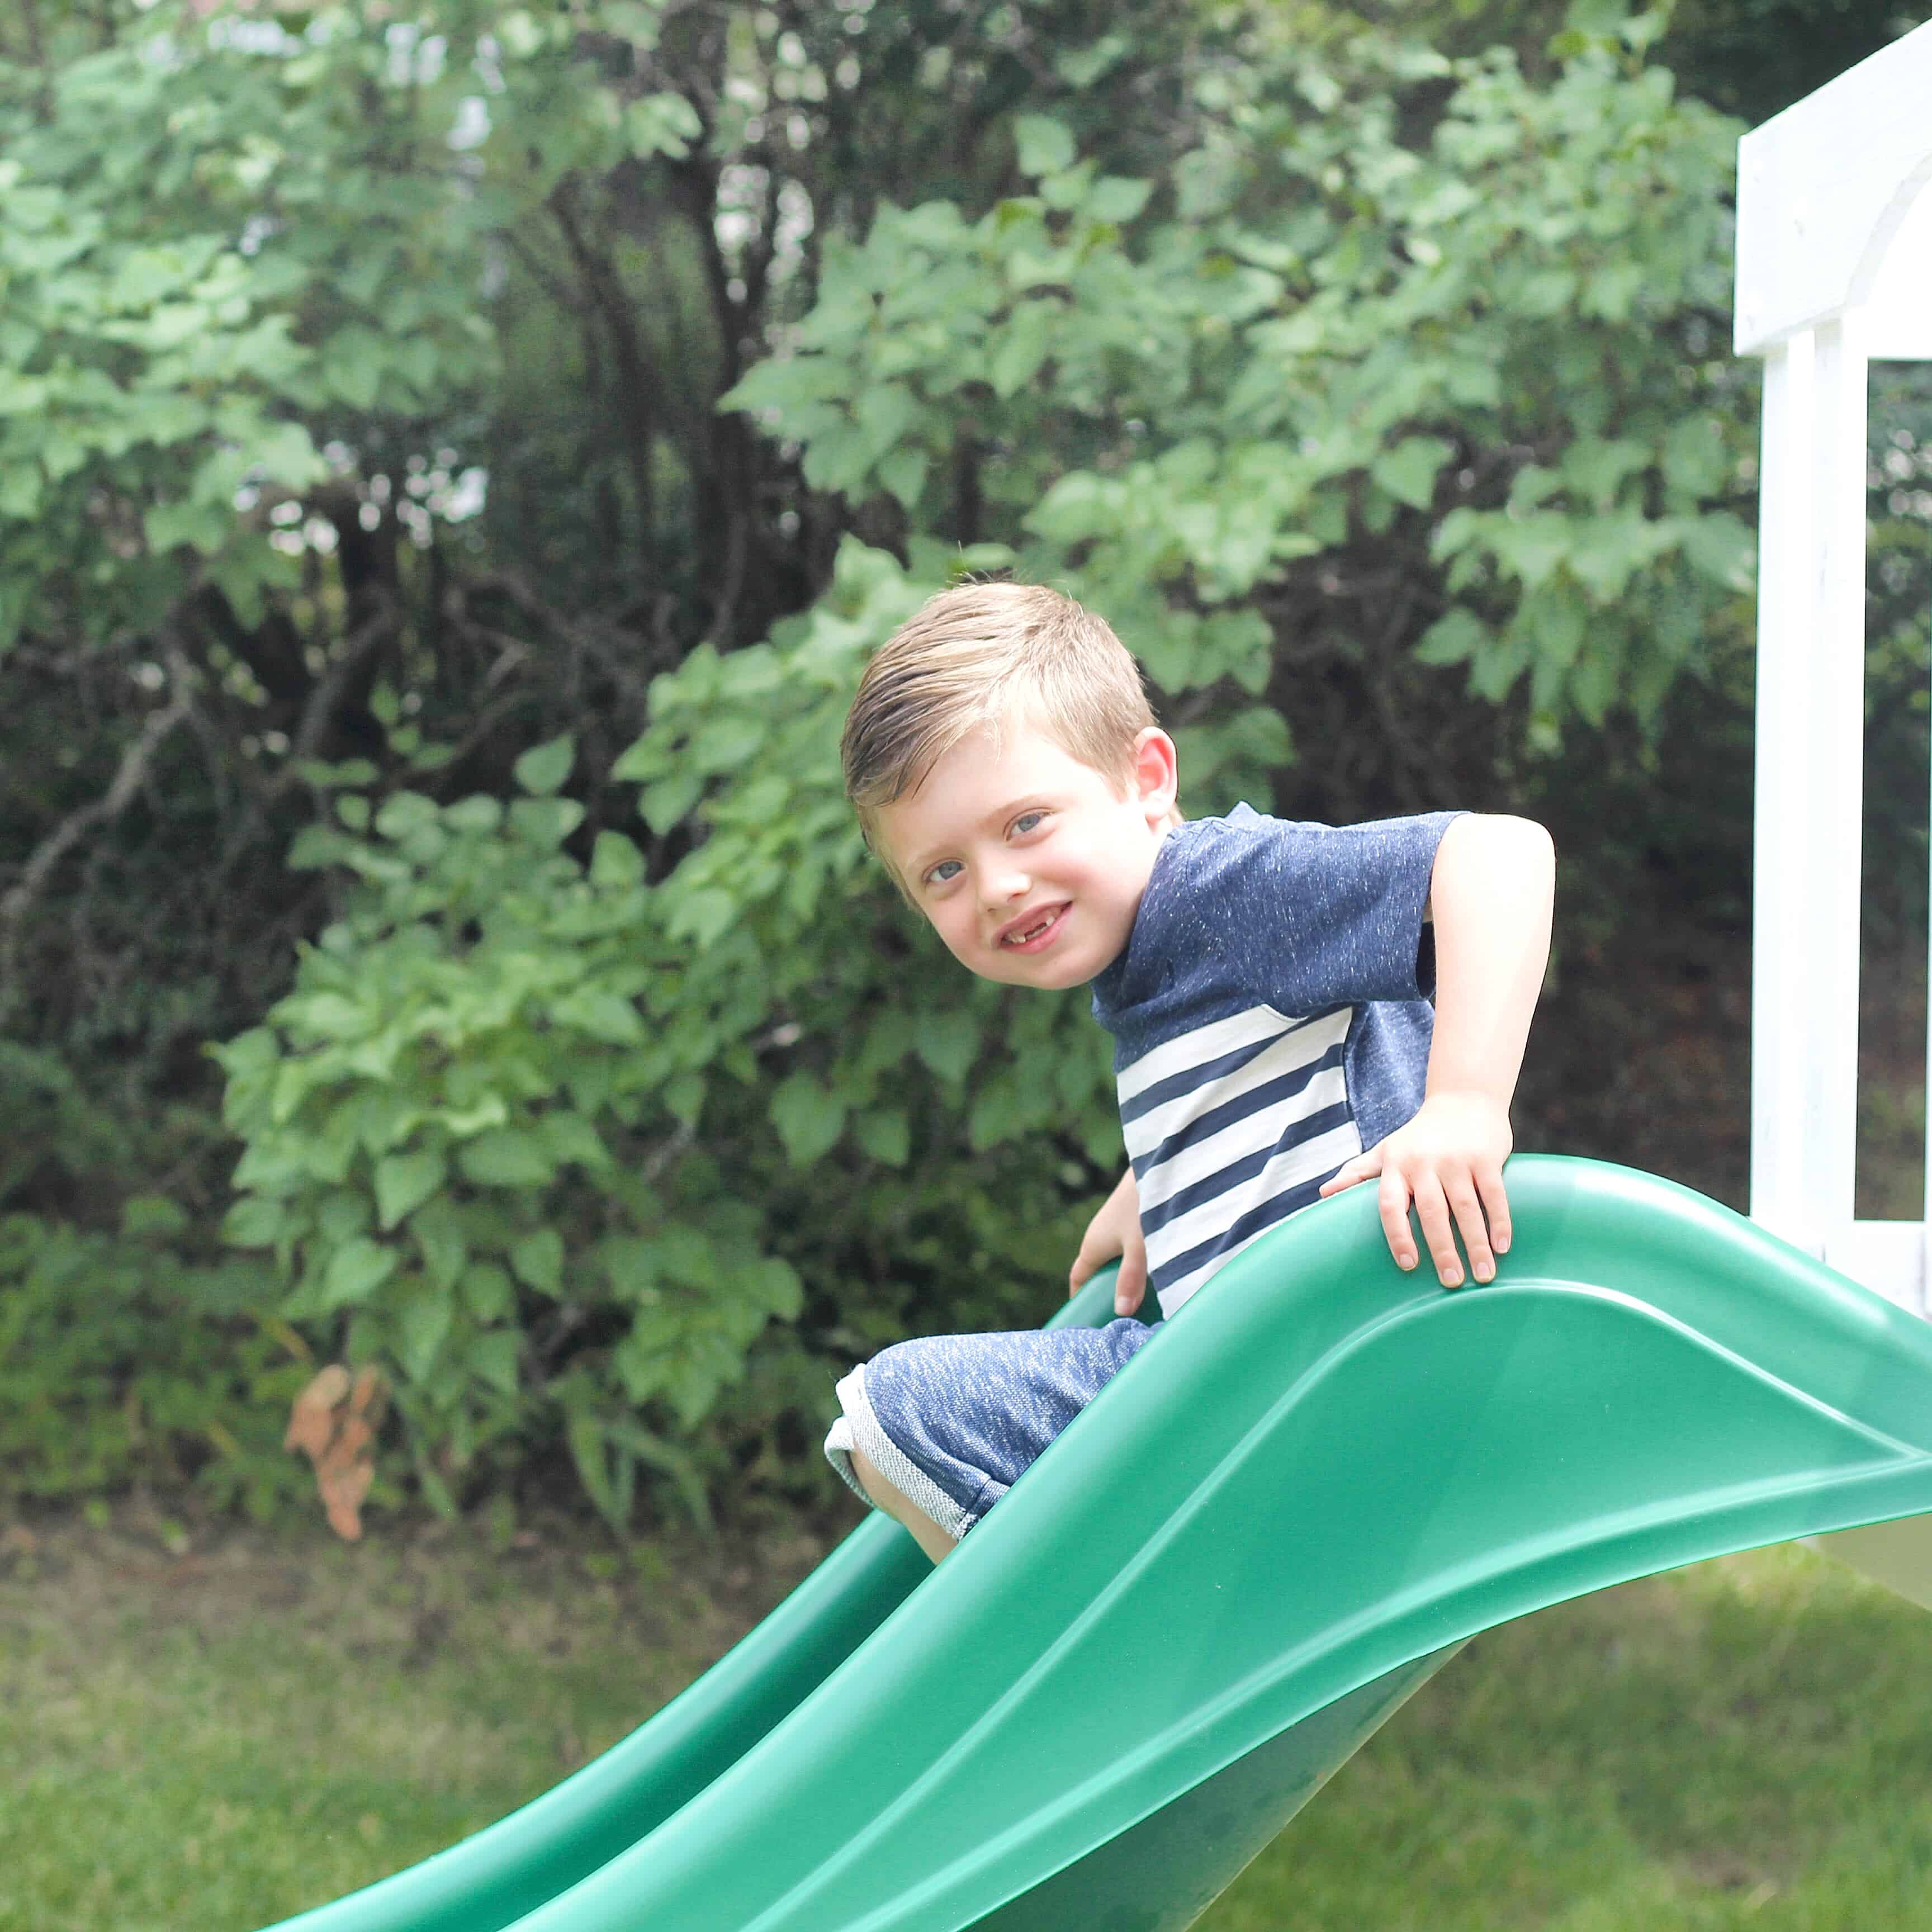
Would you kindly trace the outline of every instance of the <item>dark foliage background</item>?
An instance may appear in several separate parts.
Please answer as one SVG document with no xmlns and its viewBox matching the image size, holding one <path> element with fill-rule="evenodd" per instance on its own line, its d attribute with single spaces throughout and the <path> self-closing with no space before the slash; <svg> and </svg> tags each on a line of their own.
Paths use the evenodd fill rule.
<svg viewBox="0 0 1932 1932">
<path fill-rule="evenodd" d="M 1109 615 L 1144 658 L 1184 746 L 1190 808 L 1256 802 L 1336 821 L 1454 802 L 1543 818 L 1563 855 L 1558 951 L 1518 1109 L 1518 1144 L 1634 1161 L 1739 1202 L 1745 1162 L 1755 371 L 1729 358 L 1730 170 L 1736 135 L 1920 17 L 1850 0 L 1625 13 L 1608 0 L 1400 5 L 710 4 L 27 2 L 0 38 L 0 1489 L 34 1496 L 190 1480 L 267 1512 L 307 1480 L 279 1444 L 289 1400 L 324 1361 L 380 1365 L 392 1397 L 375 1498 L 454 1510 L 578 1488 L 615 1524 L 644 1507 L 748 1511 L 823 1497 L 813 1444 L 836 1364 L 910 1330 L 1036 1320 L 1118 1158 L 1103 1058 L 1076 1000 L 1012 1003 L 948 975 L 866 866 L 836 795 L 831 747 L 862 656 L 950 572 L 994 567 L 1066 584 Z M 1874 377 L 1864 1211 L 1916 1214 L 1922 1061 L 1932 387 L 1903 368 Z"/>
</svg>

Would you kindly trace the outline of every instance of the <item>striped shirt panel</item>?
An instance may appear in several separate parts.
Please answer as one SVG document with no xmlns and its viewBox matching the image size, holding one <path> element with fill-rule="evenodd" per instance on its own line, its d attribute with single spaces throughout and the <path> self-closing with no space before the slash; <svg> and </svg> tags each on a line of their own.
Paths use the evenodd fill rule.
<svg viewBox="0 0 1932 1932">
<path fill-rule="evenodd" d="M 1348 1006 L 1310 1018 L 1290 1018 L 1258 1005 L 1168 1040 L 1120 1071 L 1118 1083 L 1127 1148 L 1136 1176 L 1152 1284 L 1169 1315 L 1248 1240 L 1315 1198 L 1321 1183 L 1362 1146 L 1347 1094 L 1342 1053 L 1355 1009 Z"/>
<path fill-rule="evenodd" d="M 1175 1278 L 1174 1285 L 1160 1294 L 1163 1313 L 1172 1313 L 1249 1245 L 1290 1216 L 1315 1203 L 1328 1175 L 1326 1172 L 1314 1174 L 1272 1199 L 1260 1203 L 1196 1252 L 1176 1258 L 1170 1268 Z M 1358 1137 L 1352 1145 L 1359 1149 Z"/>
</svg>

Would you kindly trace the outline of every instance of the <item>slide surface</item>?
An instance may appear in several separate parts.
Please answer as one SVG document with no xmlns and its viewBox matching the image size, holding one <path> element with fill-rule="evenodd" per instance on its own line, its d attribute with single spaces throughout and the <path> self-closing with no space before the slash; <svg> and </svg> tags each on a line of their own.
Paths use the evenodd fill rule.
<svg viewBox="0 0 1932 1932">
<path fill-rule="evenodd" d="M 956 1932 L 968 1926 L 1179 1932 L 1403 1699 L 1475 1632 L 1561 1600 L 1731 1550 L 1932 1514 L 1932 1329 L 1699 1196 L 1630 1169 L 1521 1156 L 1508 1169 L 1517 1239 L 1495 1283 L 1450 1294 L 1394 1268 L 1366 1187 L 1300 1214 L 1242 1253 L 1140 1353 L 937 1573 L 882 1519 L 867 1522 L 718 1665 L 628 1739 L 530 1806 L 424 1864 L 286 1924 L 313 1932 Z M 1107 1289 L 1090 1284 L 1073 1318 L 1108 1319 Z"/>
</svg>

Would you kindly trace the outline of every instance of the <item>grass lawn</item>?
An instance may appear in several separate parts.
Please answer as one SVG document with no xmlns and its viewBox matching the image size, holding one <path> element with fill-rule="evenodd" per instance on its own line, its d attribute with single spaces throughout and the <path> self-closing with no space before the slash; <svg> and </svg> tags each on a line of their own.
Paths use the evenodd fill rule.
<svg viewBox="0 0 1932 1932">
<path fill-rule="evenodd" d="M 380 1534 L 350 1549 L 316 1533 L 207 1528 L 188 1539 L 130 1510 L 105 1525 L 70 1520 L 0 1531 L 0 1929 L 10 1932 L 244 1932 L 416 1859 L 521 1802 L 626 1732 L 728 1644 L 814 1559 L 808 1538 L 646 1550 L 630 1565 L 578 1544 L 536 1539 L 496 1555 L 468 1536 Z M 1899 1932 L 1932 1924 L 1932 1618 L 1801 1550 L 1729 1559 L 1548 1612 L 1478 1640 L 1372 1740 L 1202 1922 L 1214 1932 Z"/>
</svg>

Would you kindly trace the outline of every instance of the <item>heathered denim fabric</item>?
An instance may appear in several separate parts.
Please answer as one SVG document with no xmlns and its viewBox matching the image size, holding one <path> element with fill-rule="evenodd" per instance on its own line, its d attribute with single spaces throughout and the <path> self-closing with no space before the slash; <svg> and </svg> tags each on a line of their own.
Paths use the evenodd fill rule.
<svg viewBox="0 0 1932 1932">
<path fill-rule="evenodd" d="M 1122 1317 L 1102 1328 L 965 1334 L 914 1340 L 887 1348 L 840 1386 L 848 1422 L 856 1426 L 855 1443 L 892 1477 L 877 1439 L 868 1439 L 869 1422 L 950 1500 L 958 1515 L 928 1510 L 952 1534 L 962 1534 L 979 1520 L 1154 1332 L 1139 1321 Z M 849 1462 L 834 1454 L 833 1466 L 851 1484 Z"/>
<path fill-rule="evenodd" d="M 1347 1090 L 1364 1148 L 1375 1146 L 1419 1108 L 1432 1027 L 1433 944 L 1423 918 L 1439 841 L 1458 813 L 1443 812 L 1342 827 L 1274 819 L 1240 804 L 1226 818 L 1188 820 L 1163 839 L 1126 950 L 1093 983 L 1094 1014 L 1114 1037 L 1116 1072 L 1168 1041 L 1261 1003 L 1291 1017 L 1356 1006 L 1342 1055 Z"/>
</svg>

